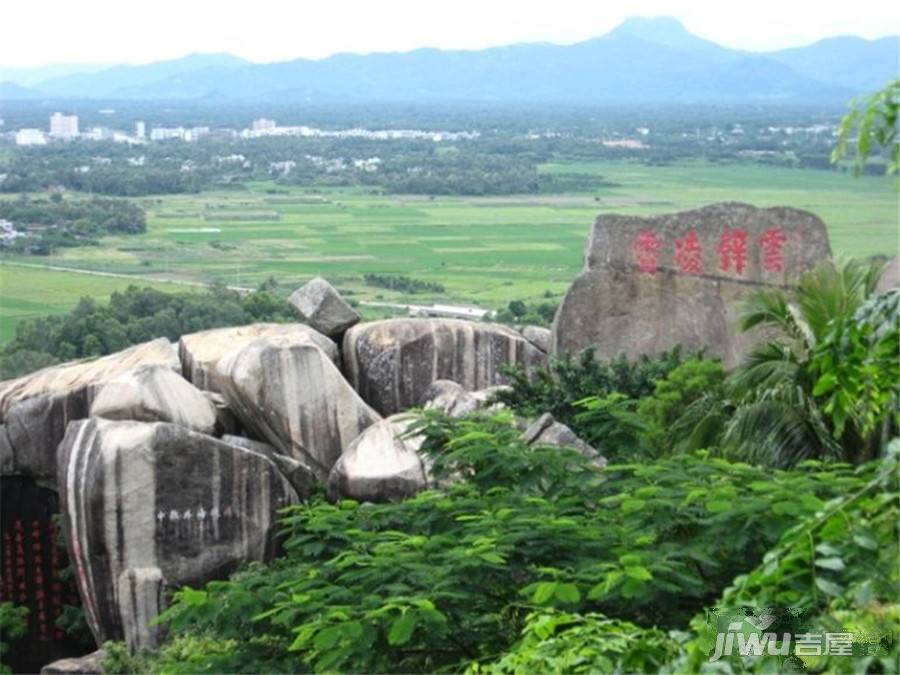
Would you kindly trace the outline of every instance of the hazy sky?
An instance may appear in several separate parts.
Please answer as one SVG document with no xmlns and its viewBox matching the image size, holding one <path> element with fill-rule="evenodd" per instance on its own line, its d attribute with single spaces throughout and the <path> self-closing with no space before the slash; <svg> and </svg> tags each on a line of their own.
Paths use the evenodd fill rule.
<svg viewBox="0 0 900 675">
<path fill-rule="evenodd" d="M 871 38 L 900 33 L 900 13 L 896 0 L 754 0 L 746 3 L 721 0 L 434 0 L 148 0 L 55 0 L 48 2 L 6 2 L 2 12 L 3 34 L 0 43 L 0 67 L 31 66 L 65 62 L 138 63 L 176 57 L 192 52 L 229 52 L 254 61 L 274 61 L 302 57 L 317 58 L 337 52 L 403 51 L 423 46 L 466 49 L 528 41 L 572 42 L 606 33 L 628 16 L 676 16 L 695 34 L 731 47 L 760 50 L 805 44 L 830 35 L 853 34 Z"/>
</svg>

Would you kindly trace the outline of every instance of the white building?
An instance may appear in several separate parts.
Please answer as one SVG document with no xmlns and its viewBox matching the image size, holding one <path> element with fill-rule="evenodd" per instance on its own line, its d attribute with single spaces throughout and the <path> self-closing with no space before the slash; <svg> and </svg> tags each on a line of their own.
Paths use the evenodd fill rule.
<svg viewBox="0 0 900 675">
<path fill-rule="evenodd" d="M 47 141 L 44 132 L 38 129 L 25 128 L 16 132 L 15 143 L 19 146 L 45 145 Z"/>
<path fill-rule="evenodd" d="M 210 130 L 209 126 L 199 127 L 200 126 L 185 130 L 183 138 L 186 142 L 194 142 L 210 134 Z"/>
<path fill-rule="evenodd" d="M 144 121 L 137 121 L 135 124 L 135 136 L 139 139 L 143 140 L 146 136 L 146 126 Z"/>
<path fill-rule="evenodd" d="M 74 115 L 67 115 L 57 112 L 50 116 L 50 130 L 49 132 L 51 137 L 67 139 L 78 137 L 79 132 L 78 116 Z"/>
<path fill-rule="evenodd" d="M 159 127 L 151 130 L 150 135 L 151 140 L 156 141 L 174 139 L 184 139 L 185 135 L 185 129 L 182 127 L 169 128 Z"/>
<path fill-rule="evenodd" d="M 274 129 L 277 126 L 275 121 L 265 118 L 260 118 L 253 121 L 252 124 L 252 131 L 266 131 Z"/>
</svg>

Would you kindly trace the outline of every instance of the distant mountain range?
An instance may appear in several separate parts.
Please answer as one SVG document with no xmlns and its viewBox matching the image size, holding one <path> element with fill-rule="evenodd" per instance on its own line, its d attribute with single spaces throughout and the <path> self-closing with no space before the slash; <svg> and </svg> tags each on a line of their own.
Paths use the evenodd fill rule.
<svg viewBox="0 0 900 675">
<path fill-rule="evenodd" d="M 566 46 L 543 43 L 520 44 L 474 51 L 423 49 L 402 53 L 340 54 L 319 60 L 302 59 L 258 65 L 228 54 L 192 55 L 180 59 L 137 66 L 117 66 L 99 70 L 93 65 L 73 73 L 71 69 L 39 79 L 31 70 L 0 70 L 0 97 L 8 100 L 69 98 L 86 99 L 253 101 L 330 103 L 351 102 L 417 102 L 548 103 L 739 102 L 800 103 L 844 102 L 854 95 L 876 89 L 898 75 L 898 37 L 867 40 L 856 37 L 834 37 L 807 46 L 762 53 L 733 50 L 694 36 L 673 18 L 640 19 L 634 17 L 602 37 Z"/>
</svg>

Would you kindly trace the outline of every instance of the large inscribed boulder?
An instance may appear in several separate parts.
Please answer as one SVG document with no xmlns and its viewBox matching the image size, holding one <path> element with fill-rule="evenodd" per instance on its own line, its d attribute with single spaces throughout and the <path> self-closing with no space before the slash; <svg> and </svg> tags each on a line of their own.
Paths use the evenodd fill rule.
<svg viewBox="0 0 900 675">
<path fill-rule="evenodd" d="M 788 289 L 796 284 L 800 275 L 831 255 L 825 226 L 819 218 L 808 212 L 785 207 L 759 208 L 739 203 L 720 203 L 693 210 L 649 217 L 602 215 L 597 218 L 587 244 L 584 269 L 567 292 L 554 320 L 552 346 L 554 355 L 574 354 L 592 345 L 598 358 L 607 359 L 622 353 L 630 357 L 661 352 L 680 344 L 689 349 L 707 348 L 709 354 L 720 356 L 728 367 L 736 364 L 759 337 L 739 332 L 737 318 L 740 303 L 755 291 L 777 288 Z"/>
<path fill-rule="evenodd" d="M 89 626 L 99 645 L 108 640 L 125 639 L 132 650 L 158 646 L 161 630 L 150 623 L 166 606 L 170 592 L 186 585 L 198 587 L 211 580 L 224 577 L 245 561 L 267 561 L 275 555 L 277 510 L 298 500 L 295 492 L 276 466 L 265 456 L 171 424 L 91 419 L 71 423 L 59 451 L 60 500 L 68 547 Z"/>
</svg>

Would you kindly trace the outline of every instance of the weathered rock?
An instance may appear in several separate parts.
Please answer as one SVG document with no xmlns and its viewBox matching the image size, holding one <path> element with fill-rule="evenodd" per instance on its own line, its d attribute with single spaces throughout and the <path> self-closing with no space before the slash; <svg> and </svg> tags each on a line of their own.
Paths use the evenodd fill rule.
<svg viewBox="0 0 900 675">
<path fill-rule="evenodd" d="M 559 422 L 549 413 L 545 413 L 528 425 L 522 436 L 524 441 L 530 445 L 547 445 L 573 448 L 587 458 L 593 460 L 594 464 L 601 468 L 606 466 L 607 461 L 596 449 L 582 440 L 567 426 Z"/>
<path fill-rule="evenodd" d="M 336 344 L 330 339 L 309 326 L 302 324 L 282 324 L 261 323 L 250 325 L 209 330 L 182 336 L 177 345 L 182 364 L 184 377 L 198 388 L 215 392 L 220 390 L 212 377 L 215 363 L 227 354 L 258 339 L 268 337 L 280 337 L 292 340 L 297 343 L 312 343 L 324 351 L 332 361 L 337 361 L 338 353 Z"/>
<path fill-rule="evenodd" d="M 171 369 L 160 366 L 144 366 L 121 374 L 99 387 L 91 404 L 90 415 L 114 420 L 157 421 L 177 424 L 201 433 L 212 435 L 216 430 L 217 412 L 212 402 L 200 391 Z"/>
<path fill-rule="evenodd" d="M 803 273 L 831 255 L 824 223 L 812 213 L 783 207 L 761 209 L 741 203 L 722 203 L 684 212 L 648 217 L 602 215 L 597 218 L 587 244 L 585 268 L 572 284 L 559 309 L 553 325 L 553 354 L 576 353 L 591 345 L 601 360 L 623 353 L 628 356 L 656 353 L 681 345 L 688 349 L 708 348 L 708 353 L 721 357 L 727 366 L 735 365 L 760 336 L 738 331 L 736 316 L 740 302 L 756 291 L 769 288 L 791 288 Z"/>
<path fill-rule="evenodd" d="M 514 364 L 531 369 L 545 363 L 546 355 L 511 328 L 494 324 L 484 324 L 452 319 L 394 319 L 356 325 L 345 334 L 343 346 L 344 371 L 360 395 L 379 412 L 387 415 L 404 410 L 419 403 L 432 382 L 443 379 L 453 380 L 470 391 L 504 383 L 508 380 L 500 371 L 501 365 Z"/>
<path fill-rule="evenodd" d="M 405 437 L 416 418 L 408 413 L 400 413 L 385 419 L 369 427 L 350 444 L 332 468 L 328 483 L 329 496 L 333 499 L 350 498 L 361 501 L 395 501 L 414 495 L 428 486 L 428 474 L 426 464 L 417 452 L 423 440 L 419 437 Z"/>
<path fill-rule="evenodd" d="M 333 337 L 338 337 L 353 325 L 359 322 L 361 318 L 357 312 L 347 304 L 338 292 L 324 278 L 316 277 L 290 295 L 289 301 L 307 320 L 312 327 L 324 334 Z"/>
<path fill-rule="evenodd" d="M 297 501 L 295 491 L 267 457 L 172 424 L 90 419 L 71 423 L 59 450 L 59 485 L 67 542 L 89 625 L 99 645 L 108 640 L 125 639 L 132 650 L 158 646 L 161 630 L 149 623 L 166 607 L 170 591 L 186 585 L 196 587 L 228 574 L 244 561 L 269 561 L 276 552 L 275 530 L 278 509 Z"/>
<path fill-rule="evenodd" d="M 229 407 L 222 393 L 205 390 L 201 390 L 215 410 L 216 414 L 216 435 L 222 435 L 226 434 L 235 435 L 244 435 L 244 429 L 240 422 Z"/>
<path fill-rule="evenodd" d="M 552 334 L 550 329 L 544 327 L 528 325 L 523 327 L 521 330 L 522 335 L 533 345 L 545 353 L 549 353 L 551 349 L 552 338 Z"/>
<path fill-rule="evenodd" d="M 438 409 L 453 417 L 463 417 L 478 409 L 479 401 L 474 395 L 459 384 L 451 380 L 436 380 L 427 388 L 420 404 L 426 409 Z"/>
<path fill-rule="evenodd" d="M 297 341 L 292 335 L 259 339 L 233 351 L 216 364 L 215 377 L 230 407 L 241 421 L 254 435 L 271 443 L 283 454 L 293 457 L 308 465 L 323 482 L 343 449 L 367 427 L 381 418 L 366 404 L 349 385 L 327 355 L 311 341 Z"/>
<path fill-rule="evenodd" d="M 40 671 L 41 675 L 101 675 L 105 672 L 102 666 L 103 662 L 106 657 L 104 650 L 101 649 L 82 657 L 61 659 L 48 664 L 42 667 Z"/>
<path fill-rule="evenodd" d="M 262 454 L 271 460 L 288 480 L 300 499 L 305 500 L 310 496 L 317 482 L 315 474 L 307 465 L 291 457 L 281 454 L 273 445 L 241 436 L 231 435 L 223 435 L 221 441 Z"/>
<path fill-rule="evenodd" d="M 56 479 L 56 450 L 68 423 L 87 416 L 95 394 L 103 385 L 128 371 L 141 366 L 157 366 L 179 372 L 180 364 L 174 347 L 165 337 L 94 360 L 78 362 L 50 367 L 21 378 L 0 383 L 0 474 L 5 475 L 20 475 L 31 476 L 49 486 L 54 486 Z"/>
<path fill-rule="evenodd" d="M 877 294 L 883 293 L 894 288 L 900 287 L 900 257 L 896 257 L 885 265 L 878 283 L 875 290 Z"/>
</svg>

